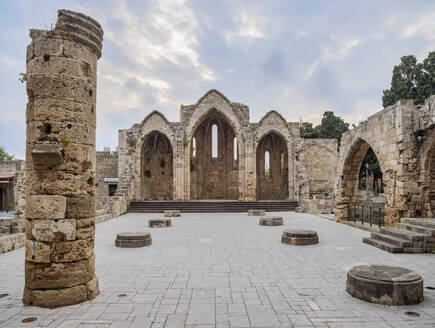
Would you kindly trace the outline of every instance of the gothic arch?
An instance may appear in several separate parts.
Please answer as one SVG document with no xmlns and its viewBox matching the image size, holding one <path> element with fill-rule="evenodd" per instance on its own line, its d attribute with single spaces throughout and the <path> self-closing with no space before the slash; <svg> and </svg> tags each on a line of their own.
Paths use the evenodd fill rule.
<svg viewBox="0 0 435 328">
<path fill-rule="evenodd" d="M 190 195 L 191 199 L 238 199 L 238 185 L 239 175 L 238 162 L 235 166 L 234 153 L 234 139 L 236 136 L 233 126 L 225 115 L 214 108 L 206 113 L 197 123 L 189 141 L 191 146 L 189 155 L 190 161 L 189 165 L 190 169 Z M 214 125 L 217 125 L 217 154 L 216 158 L 212 156 L 213 140 L 211 130 Z M 196 148 L 194 157 L 193 154 L 192 141 L 195 137 Z"/>
<path fill-rule="evenodd" d="M 160 131 L 154 130 L 146 135 L 141 147 L 141 193 L 142 199 L 149 200 L 164 200 L 173 198 L 173 149 L 170 141 L 168 137 Z"/>
<path fill-rule="evenodd" d="M 288 192 L 288 152 L 286 140 L 281 134 L 275 131 L 269 131 L 260 138 L 256 147 L 256 178 L 257 182 L 256 187 L 257 200 L 272 200 L 287 199 L 289 195 Z M 266 164 L 267 160 L 266 152 L 269 154 L 269 169 Z"/>
</svg>

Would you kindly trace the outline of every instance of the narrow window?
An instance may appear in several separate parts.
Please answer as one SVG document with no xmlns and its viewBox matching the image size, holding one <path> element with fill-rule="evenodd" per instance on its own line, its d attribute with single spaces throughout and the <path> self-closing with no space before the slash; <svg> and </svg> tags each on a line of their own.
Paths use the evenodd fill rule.
<svg viewBox="0 0 435 328">
<path fill-rule="evenodd" d="M 265 154 L 265 175 L 269 175 L 270 173 L 270 155 L 269 151 L 266 151 Z"/>
<path fill-rule="evenodd" d="M 212 129 L 212 158 L 217 158 L 218 156 L 218 132 L 217 125 L 215 124 L 213 124 Z"/>
<path fill-rule="evenodd" d="M 196 155 L 196 141 L 195 137 L 193 137 L 192 142 L 192 155 L 195 159 Z"/>
<path fill-rule="evenodd" d="M 234 139 L 233 149 L 234 153 L 234 160 L 237 161 L 238 157 L 238 144 L 236 136 Z"/>
<path fill-rule="evenodd" d="M 284 159 L 284 154 L 285 153 L 281 152 L 281 156 L 280 158 L 281 162 L 280 160 L 281 164 L 280 171 L 283 172 L 284 170 L 284 166 L 285 162 L 284 164 L 285 157 Z"/>
</svg>

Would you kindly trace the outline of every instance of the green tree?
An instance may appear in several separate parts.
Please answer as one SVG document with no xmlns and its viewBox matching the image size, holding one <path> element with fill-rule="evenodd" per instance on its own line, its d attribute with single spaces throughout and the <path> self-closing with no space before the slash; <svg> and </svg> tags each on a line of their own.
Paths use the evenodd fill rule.
<svg viewBox="0 0 435 328">
<path fill-rule="evenodd" d="M 313 124 L 309 122 L 303 122 L 300 126 L 300 133 L 301 137 L 306 138 L 318 138 L 318 136 L 314 128 L 313 129 Z"/>
<path fill-rule="evenodd" d="M 7 153 L 4 148 L 0 146 L 0 160 L 7 160 L 9 161 L 14 160 L 14 156 Z"/>
<path fill-rule="evenodd" d="M 302 123 L 300 128 L 301 132 L 301 137 L 308 138 L 333 138 L 337 139 L 339 145 L 340 145 L 342 134 L 349 129 L 349 124 L 343 121 L 342 117 L 335 116 L 331 110 L 324 112 L 321 124 L 313 128 L 313 124 L 309 122 Z"/>
<path fill-rule="evenodd" d="M 411 99 L 417 104 L 422 104 L 426 98 L 434 94 L 435 88 L 435 52 L 430 52 L 427 57 L 422 63 L 418 63 L 416 57 L 412 55 L 402 57 L 400 65 L 394 65 L 390 89 L 383 90 L 382 102 L 384 107 L 392 105 L 402 99 Z"/>
</svg>

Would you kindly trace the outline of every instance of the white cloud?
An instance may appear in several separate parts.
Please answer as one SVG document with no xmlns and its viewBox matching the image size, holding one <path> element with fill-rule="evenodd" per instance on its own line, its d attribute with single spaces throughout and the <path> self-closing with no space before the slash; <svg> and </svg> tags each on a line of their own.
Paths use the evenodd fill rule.
<svg viewBox="0 0 435 328">
<path fill-rule="evenodd" d="M 330 46 L 323 48 L 321 57 L 314 62 L 309 68 L 304 76 L 304 80 L 308 80 L 316 70 L 319 64 L 328 62 L 333 61 L 341 61 L 345 59 L 349 54 L 352 48 L 356 47 L 361 43 L 361 39 L 355 38 L 348 39 L 341 41 L 336 41 L 336 37 L 331 34 L 330 39 L 335 43 L 332 47 Z"/>
<path fill-rule="evenodd" d="M 232 30 L 226 30 L 224 34 L 227 41 L 233 41 L 233 39 L 242 37 L 243 38 L 264 38 L 266 34 L 265 31 L 266 29 L 267 19 L 263 16 L 252 11 L 248 11 L 247 9 L 241 9 L 233 19 L 234 23 L 236 24 L 236 28 Z"/>
</svg>

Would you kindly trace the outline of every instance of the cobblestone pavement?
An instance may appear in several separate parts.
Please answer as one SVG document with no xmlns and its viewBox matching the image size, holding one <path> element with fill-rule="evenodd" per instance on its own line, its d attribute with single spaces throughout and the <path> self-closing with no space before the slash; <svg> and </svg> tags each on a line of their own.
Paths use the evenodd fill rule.
<svg viewBox="0 0 435 328">
<path fill-rule="evenodd" d="M 278 327 L 415 327 L 435 327 L 435 290 L 425 289 L 425 301 L 418 306 L 392 307 L 371 304 L 353 298 L 345 292 L 346 272 L 354 265 L 363 263 L 397 265 L 413 269 L 424 277 L 426 286 L 435 286 L 435 254 L 390 254 L 362 243 L 361 239 L 370 233 L 315 216 L 291 213 L 280 213 L 284 218 L 284 226 L 267 227 L 258 225 L 258 217 L 250 217 L 246 214 L 184 214 L 179 218 L 172 218 L 173 226 L 169 228 L 147 228 L 148 219 L 162 215 L 130 214 L 97 225 L 96 242 L 96 267 L 102 295 L 87 303 L 52 310 L 23 306 L 20 299 L 23 286 L 24 248 L 0 255 L 0 292 L 10 295 L 0 299 L 0 327 L 59 327 L 66 328 L 85 327 L 89 328 L 114 327 Z M 124 231 L 151 231 L 153 246 L 134 249 L 114 248 L 115 233 Z M 312 246 L 295 246 L 282 244 L 280 240 L 282 231 L 288 228 L 301 228 L 317 230 L 320 243 Z M 23 318 L 37 317 L 33 323 L 22 323 Z M 407 316 L 406 311 L 417 312 L 419 317 Z"/>
</svg>

